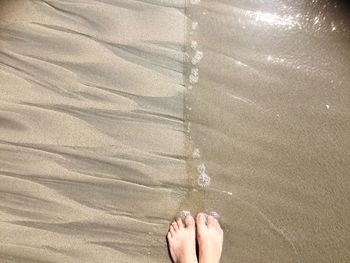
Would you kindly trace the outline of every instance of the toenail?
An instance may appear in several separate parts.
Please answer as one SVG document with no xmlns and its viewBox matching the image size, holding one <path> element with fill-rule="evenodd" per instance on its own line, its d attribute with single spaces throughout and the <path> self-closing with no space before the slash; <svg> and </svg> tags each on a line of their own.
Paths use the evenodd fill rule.
<svg viewBox="0 0 350 263">
<path fill-rule="evenodd" d="M 194 221 L 192 216 L 188 215 L 188 217 L 187 215 L 185 220 L 190 223 L 192 224 Z"/>
<path fill-rule="evenodd" d="M 205 215 L 204 214 L 200 214 L 200 220 L 203 221 L 205 220 Z"/>
</svg>

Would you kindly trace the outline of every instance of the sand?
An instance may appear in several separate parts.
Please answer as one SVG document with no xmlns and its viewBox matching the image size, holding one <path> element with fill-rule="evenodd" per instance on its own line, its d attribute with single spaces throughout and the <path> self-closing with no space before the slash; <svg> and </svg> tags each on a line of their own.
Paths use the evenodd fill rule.
<svg viewBox="0 0 350 263">
<path fill-rule="evenodd" d="M 260 1 L 203 0 L 198 4 L 185 8 L 184 0 L 63 0 L 7 0 L 0 3 L 0 262 L 100 262 L 171 262 L 166 247 L 165 236 L 169 223 L 185 209 L 193 214 L 199 211 L 218 213 L 225 232 L 223 262 L 350 262 L 349 208 L 350 134 L 350 79 L 349 22 L 347 5 L 324 1 L 271 1 L 267 4 Z M 188 78 L 191 70 L 185 51 L 191 58 L 196 52 L 189 47 L 193 39 L 199 43 L 197 48 L 205 55 L 198 65 L 200 82 L 191 85 Z M 210 182 L 207 187 L 199 187 L 197 166 L 205 165 Z M 194 21 L 199 22 L 195 31 L 191 28 Z"/>
<path fill-rule="evenodd" d="M 169 261 L 165 241 L 165 235 L 169 220 L 176 215 L 179 206 L 187 190 L 187 178 L 184 157 L 183 108 L 183 72 L 184 15 L 180 5 L 174 1 L 166 6 L 150 1 L 1 1 L 0 42 L 0 150 L 1 183 L 0 188 L 0 262 L 164 262 Z"/>
<path fill-rule="evenodd" d="M 199 64 L 191 67 L 199 67 L 199 82 L 188 91 L 189 123 L 193 149 L 199 148 L 202 156 L 190 165 L 189 172 L 194 179 L 197 175 L 196 166 L 204 163 L 212 183 L 207 189 L 195 193 L 185 202 L 198 204 L 197 209 L 205 209 L 219 213 L 225 229 L 224 262 L 350 262 L 350 257 L 350 209 L 350 172 L 350 34 L 349 5 L 340 2 L 336 8 L 333 1 L 259 1 L 214 1 L 206 0 L 188 10 L 190 21 L 188 42 L 195 41 L 205 56 Z M 191 22 L 197 22 L 197 29 L 192 30 Z M 191 57 L 197 52 L 189 50 Z"/>
</svg>

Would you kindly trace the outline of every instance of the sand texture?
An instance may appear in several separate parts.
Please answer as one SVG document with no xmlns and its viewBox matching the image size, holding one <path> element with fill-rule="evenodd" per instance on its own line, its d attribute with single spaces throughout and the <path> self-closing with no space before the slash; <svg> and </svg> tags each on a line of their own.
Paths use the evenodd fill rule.
<svg viewBox="0 0 350 263">
<path fill-rule="evenodd" d="M 0 40 L 0 202 L 0 262 L 100 262 L 165 262 L 169 261 L 164 240 L 169 220 L 175 215 L 181 200 L 185 197 L 187 181 L 184 157 L 183 108 L 183 69 L 184 18 L 182 6 L 174 1 L 167 5 L 160 5 L 155 1 L 12 1 L 1 1 Z"/>
<path fill-rule="evenodd" d="M 203 0 L 193 5 L 179 0 L 0 0 L 0 263 L 81 263 L 144 263 L 170 263 L 165 238 L 169 222 L 184 210 L 192 212 L 205 211 L 219 215 L 225 234 L 222 263 L 350 262 L 350 25 L 348 5 L 343 1 L 273 0 L 269 1 L 241 0 Z M 198 69 L 198 83 L 189 78 L 193 69 Z M 204 172 L 211 181 L 202 180 Z"/>
</svg>

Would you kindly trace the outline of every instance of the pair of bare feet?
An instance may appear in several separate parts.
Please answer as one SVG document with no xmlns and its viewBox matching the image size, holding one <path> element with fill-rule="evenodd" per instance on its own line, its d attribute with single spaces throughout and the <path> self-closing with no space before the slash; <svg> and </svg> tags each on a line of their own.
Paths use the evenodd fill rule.
<svg viewBox="0 0 350 263">
<path fill-rule="evenodd" d="M 179 218 L 171 224 L 167 237 L 170 254 L 174 263 L 219 263 L 222 251 L 223 237 L 223 231 L 215 218 L 199 212 L 195 220 L 191 215 L 186 216 L 184 222 Z M 198 259 L 197 261 L 196 244 L 196 239 L 198 246 Z"/>
</svg>

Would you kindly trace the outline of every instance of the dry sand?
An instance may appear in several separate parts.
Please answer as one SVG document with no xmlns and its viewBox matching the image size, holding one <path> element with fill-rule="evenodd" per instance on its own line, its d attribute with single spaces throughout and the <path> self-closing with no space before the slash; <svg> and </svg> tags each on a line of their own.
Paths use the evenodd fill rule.
<svg viewBox="0 0 350 263">
<path fill-rule="evenodd" d="M 262 1 L 202 0 L 200 4 L 184 10 L 184 0 L 2 0 L 0 4 L 0 262 L 66 262 L 122 262 L 170 262 L 164 237 L 169 223 L 181 210 L 218 212 L 225 231 L 225 241 L 222 262 L 350 262 L 349 210 L 350 132 L 350 46 L 349 33 L 350 25 L 345 6 L 335 7 L 332 1 L 271 1 L 267 4 Z M 194 39 L 205 56 L 199 65 L 200 82 L 187 92 L 189 63 L 184 63 L 184 48 Z M 206 188 L 198 187 L 196 167 L 205 164 L 212 183 Z M 192 160 L 192 150 L 200 149 L 201 158 Z M 192 21 L 198 21 L 198 28 L 191 33 Z"/>
</svg>

